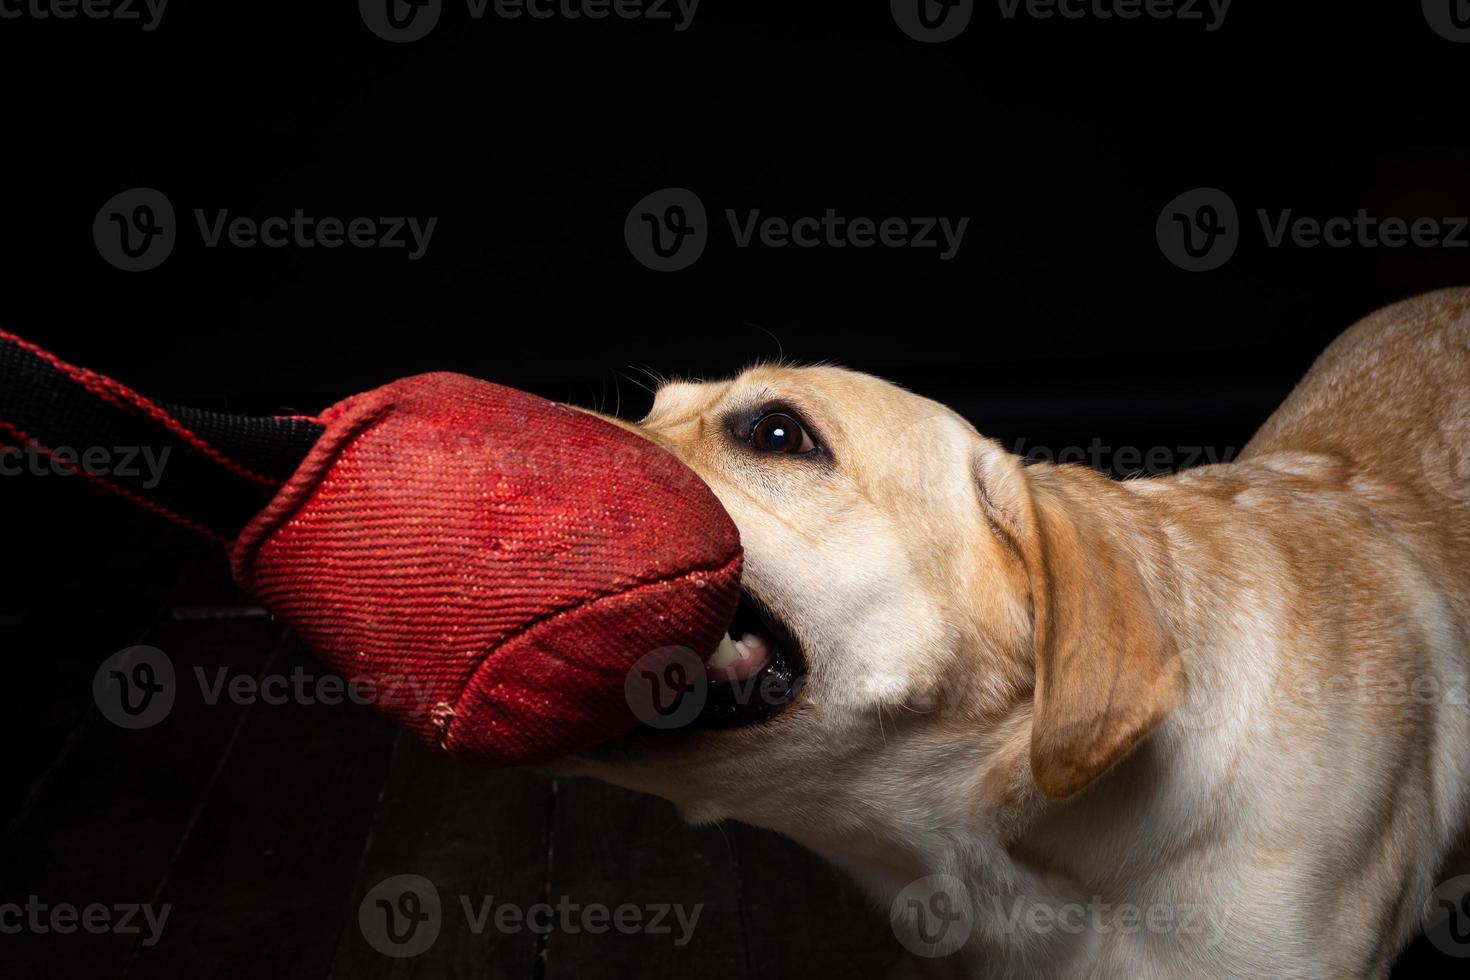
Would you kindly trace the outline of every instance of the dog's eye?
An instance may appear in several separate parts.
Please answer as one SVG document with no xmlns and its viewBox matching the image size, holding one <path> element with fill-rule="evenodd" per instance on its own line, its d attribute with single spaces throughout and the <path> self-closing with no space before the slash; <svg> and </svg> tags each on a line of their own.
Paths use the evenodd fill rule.
<svg viewBox="0 0 1470 980">
<path fill-rule="evenodd" d="M 813 441 L 798 421 L 788 414 L 773 413 L 760 418 L 753 426 L 750 433 L 750 445 L 759 452 L 790 454 L 808 453 L 816 449 Z"/>
</svg>

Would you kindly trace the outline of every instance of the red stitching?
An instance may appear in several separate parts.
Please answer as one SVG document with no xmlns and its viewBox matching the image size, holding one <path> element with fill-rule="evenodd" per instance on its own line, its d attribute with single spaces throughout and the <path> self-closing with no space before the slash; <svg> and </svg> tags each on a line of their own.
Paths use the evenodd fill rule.
<svg viewBox="0 0 1470 980">
<path fill-rule="evenodd" d="M 482 672 L 510 645 L 523 639 L 552 622 L 596 607 L 607 601 L 625 597 L 656 587 L 667 587 L 681 581 L 701 576 L 716 577 L 743 563 L 744 553 L 741 548 L 730 559 L 713 566 L 690 569 L 676 574 L 654 579 L 646 579 L 619 591 L 606 592 L 572 603 L 539 616 L 532 622 L 521 626 L 495 643 L 494 649 L 480 654 L 454 698 L 449 717 L 438 734 L 438 746 L 445 751 L 449 750 L 448 744 L 453 736 L 452 729 L 466 694 Z"/>
<path fill-rule="evenodd" d="M 230 539 L 173 511 L 169 508 L 134 493 L 96 474 L 89 473 L 66 462 L 56 460 L 52 450 L 18 427 L 0 419 L 0 431 L 7 432 L 23 446 L 29 446 L 51 458 L 52 464 L 71 468 L 72 474 L 114 493 L 147 510 L 171 520 L 189 529 L 227 545 L 231 543 Z"/>
<path fill-rule="evenodd" d="M 117 407 L 137 410 L 160 424 L 183 441 L 229 472 L 269 489 L 279 488 L 281 482 L 253 471 L 231 460 L 151 401 L 119 382 L 91 370 L 71 365 L 40 347 L 0 328 L 0 340 L 8 341 L 27 351 L 70 377 L 89 391 Z"/>
</svg>

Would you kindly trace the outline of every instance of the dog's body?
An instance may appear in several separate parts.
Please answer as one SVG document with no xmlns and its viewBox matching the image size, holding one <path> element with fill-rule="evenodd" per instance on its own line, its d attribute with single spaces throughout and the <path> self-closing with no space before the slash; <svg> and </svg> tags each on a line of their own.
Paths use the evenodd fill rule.
<svg viewBox="0 0 1470 980">
<path fill-rule="evenodd" d="M 639 430 L 673 450 L 711 485 L 742 531 L 748 592 L 780 615 L 805 652 L 810 678 L 796 703 L 769 721 L 728 731 L 639 735 L 563 767 L 671 798 L 691 821 L 733 817 L 782 832 L 847 868 L 912 929 L 938 889 L 967 905 L 967 975 L 1046 978 L 1381 977 L 1412 933 L 1445 861 L 1470 822 L 1470 290 L 1434 294 L 1381 311 L 1341 336 L 1235 462 L 1119 484 L 1082 467 L 1024 466 L 945 409 L 874 379 L 831 368 L 757 368 L 726 384 L 666 385 Z M 745 421 L 773 408 L 808 422 L 815 451 L 766 455 L 742 443 Z"/>
</svg>

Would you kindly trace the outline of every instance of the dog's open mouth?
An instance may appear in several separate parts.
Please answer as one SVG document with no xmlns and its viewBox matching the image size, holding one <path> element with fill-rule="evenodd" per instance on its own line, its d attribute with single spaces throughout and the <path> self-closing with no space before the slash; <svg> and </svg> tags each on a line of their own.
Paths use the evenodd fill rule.
<svg viewBox="0 0 1470 980">
<path fill-rule="evenodd" d="M 728 634 L 705 660 L 708 684 L 706 698 L 696 722 L 699 726 L 716 728 L 737 726 L 761 721 L 772 716 L 794 700 L 805 672 L 805 665 L 799 646 L 788 628 L 760 602 L 742 589 L 740 603 Z"/>
</svg>

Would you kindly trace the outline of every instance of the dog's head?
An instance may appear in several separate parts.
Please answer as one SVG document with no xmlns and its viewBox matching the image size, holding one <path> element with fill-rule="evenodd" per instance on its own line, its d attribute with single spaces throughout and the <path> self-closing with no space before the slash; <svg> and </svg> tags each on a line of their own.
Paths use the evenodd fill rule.
<svg viewBox="0 0 1470 980">
<path fill-rule="evenodd" d="M 670 798 L 690 820 L 736 818 L 780 830 L 834 856 L 864 860 L 862 840 L 886 841 L 912 824 L 973 820 L 1030 802 L 1073 797 L 1130 752 L 1180 698 L 1183 679 L 1171 638 L 1151 597 L 1159 586 L 1148 558 L 1151 542 L 1130 493 L 1081 467 L 1026 466 L 944 407 L 869 376 L 831 367 L 759 367 L 727 382 L 666 384 L 637 430 L 672 451 L 708 483 L 738 526 L 745 552 L 745 602 L 727 643 L 702 655 L 709 667 L 704 710 L 692 725 L 677 731 L 643 731 L 568 763 L 567 768 Z"/>
</svg>

